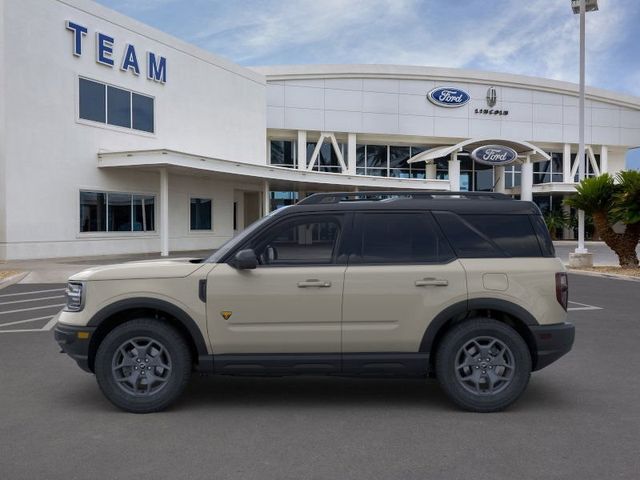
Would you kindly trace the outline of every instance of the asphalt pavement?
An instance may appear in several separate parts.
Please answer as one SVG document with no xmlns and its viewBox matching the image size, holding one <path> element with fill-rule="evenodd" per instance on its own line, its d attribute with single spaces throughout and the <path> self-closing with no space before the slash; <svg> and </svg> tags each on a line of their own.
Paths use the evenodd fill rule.
<svg viewBox="0 0 640 480">
<path fill-rule="evenodd" d="M 84 373 L 65 355 L 59 354 L 51 332 L 43 329 L 50 320 L 43 319 L 2 327 L 16 318 L 46 316 L 60 307 L 2 314 L 7 311 L 56 304 L 58 298 L 0 305 L 0 479 L 191 479 L 439 479 L 487 478 L 496 479 L 638 479 L 640 470 L 640 383 L 637 376 L 640 363 L 640 283 L 571 274 L 570 320 L 576 324 L 577 334 L 574 350 L 554 364 L 533 375 L 529 388 L 517 404 L 504 413 L 477 414 L 458 411 L 445 397 L 435 381 L 320 378 L 248 378 L 194 377 L 184 397 L 169 411 L 147 415 L 124 414 L 103 398 L 92 375 Z M 41 292 L 0 298 L 0 303 L 56 295 L 59 285 L 29 285 Z M 0 290 L 0 295 L 25 293 L 24 286 L 17 285 Z M 22 329 L 35 331 L 3 332 Z"/>
</svg>

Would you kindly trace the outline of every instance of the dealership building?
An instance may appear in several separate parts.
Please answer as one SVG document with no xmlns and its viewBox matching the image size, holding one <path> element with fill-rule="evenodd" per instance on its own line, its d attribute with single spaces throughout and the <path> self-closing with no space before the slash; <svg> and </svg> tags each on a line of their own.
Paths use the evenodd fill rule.
<svg viewBox="0 0 640 480">
<path fill-rule="evenodd" d="M 169 252 L 215 248 L 256 219 L 313 192 L 344 190 L 447 190 L 494 191 L 537 202 L 544 211 L 562 209 L 562 198 L 574 191 L 577 177 L 578 87 L 572 83 L 500 73 L 443 68 L 378 65 L 312 65 L 245 68 L 87 0 L 0 0 L 0 260 L 152 252 Z M 640 98 L 588 87 L 586 105 L 587 176 L 622 170 L 628 149 L 640 145 Z"/>
</svg>

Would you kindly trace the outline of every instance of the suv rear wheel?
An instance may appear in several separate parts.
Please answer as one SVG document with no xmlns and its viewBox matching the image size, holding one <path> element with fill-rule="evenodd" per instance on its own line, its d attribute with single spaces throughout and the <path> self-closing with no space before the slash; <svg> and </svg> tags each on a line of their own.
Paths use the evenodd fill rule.
<svg viewBox="0 0 640 480">
<path fill-rule="evenodd" d="M 191 371 L 191 358 L 188 346 L 180 333 L 170 326 L 153 319 L 135 319 L 127 322 L 113 329 L 102 341 L 96 354 L 95 363 L 95 372 L 98 383 L 105 396 L 115 405 L 124 410 L 136 413 L 148 413 L 162 410 L 170 405 L 181 394 L 189 380 Z"/>
<path fill-rule="evenodd" d="M 524 391 L 528 383 L 531 370 L 531 358 L 529 350 L 524 340 L 513 328 L 496 320 L 483 318 L 465 321 L 453 327 L 445 336 L 438 350 L 436 358 L 436 372 L 439 383 L 451 399 L 458 405 L 467 410 L 479 412 L 489 412 L 502 410 L 517 400 Z"/>
</svg>

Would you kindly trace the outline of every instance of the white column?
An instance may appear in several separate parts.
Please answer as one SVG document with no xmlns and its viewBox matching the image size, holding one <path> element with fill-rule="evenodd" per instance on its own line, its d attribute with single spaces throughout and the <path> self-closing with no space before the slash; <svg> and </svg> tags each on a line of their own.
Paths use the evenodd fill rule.
<svg viewBox="0 0 640 480">
<path fill-rule="evenodd" d="M 505 166 L 494 166 L 494 182 L 495 186 L 494 191 L 497 193 L 505 193 Z"/>
<path fill-rule="evenodd" d="M 426 178 L 429 179 L 436 179 L 437 177 L 437 164 L 434 162 L 430 163 L 426 163 Z"/>
<path fill-rule="evenodd" d="M 457 152 L 452 154 L 452 159 L 448 163 L 448 173 L 451 191 L 460 191 L 460 162 L 457 158 Z"/>
<path fill-rule="evenodd" d="M 307 132 L 299 130 L 298 132 L 297 147 L 297 168 L 300 170 L 306 170 L 307 168 L 306 150 L 307 136 Z"/>
<path fill-rule="evenodd" d="M 263 213 L 264 217 L 270 213 L 270 193 L 269 184 L 267 180 L 264 180 L 263 187 L 263 202 L 262 200 Z"/>
<path fill-rule="evenodd" d="M 168 189 L 168 173 L 165 167 L 160 170 L 160 226 L 161 248 L 161 256 L 168 256 L 169 252 L 169 212 Z"/>
<path fill-rule="evenodd" d="M 600 172 L 601 174 L 608 173 L 608 148 L 605 144 L 601 146 L 600 159 Z"/>
<path fill-rule="evenodd" d="M 564 144 L 563 161 L 563 183 L 573 183 L 573 178 L 571 174 L 572 169 L 571 158 L 571 144 L 566 143 Z"/>
<path fill-rule="evenodd" d="M 521 174 L 521 192 L 520 199 L 526 201 L 532 201 L 533 174 L 533 164 L 528 156 L 522 165 Z"/>
<path fill-rule="evenodd" d="M 355 133 L 348 133 L 347 164 L 347 173 L 351 175 L 356 175 L 357 150 L 357 139 Z"/>
</svg>

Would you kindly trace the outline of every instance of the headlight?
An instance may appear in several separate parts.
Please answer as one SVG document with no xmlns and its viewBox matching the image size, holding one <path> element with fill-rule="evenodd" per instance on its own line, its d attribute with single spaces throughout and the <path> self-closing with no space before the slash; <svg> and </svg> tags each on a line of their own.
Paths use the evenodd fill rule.
<svg viewBox="0 0 640 480">
<path fill-rule="evenodd" d="M 76 312 L 81 311 L 84 306 L 84 285 L 81 283 L 73 282 L 69 282 L 65 291 L 66 303 L 65 310 L 67 311 Z"/>
</svg>

